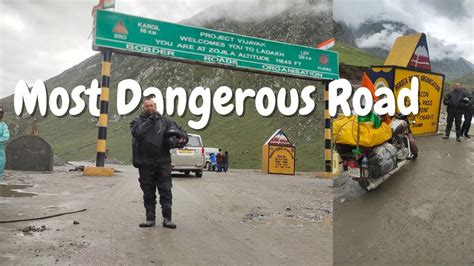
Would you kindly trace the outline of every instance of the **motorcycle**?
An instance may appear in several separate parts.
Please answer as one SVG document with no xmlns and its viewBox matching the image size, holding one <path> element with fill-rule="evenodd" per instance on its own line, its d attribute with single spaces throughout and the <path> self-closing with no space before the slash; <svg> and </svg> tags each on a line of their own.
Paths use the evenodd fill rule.
<svg viewBox="0 0 474 266">
<path fill-rule="evenodd" d="M 418 157 L 418 148 L 411 133 L 410 122 L 407 116 L 399 114 L 395 116 L 396 119 L 391 121 L 392 136 L 390 140 L 380 146 L 368 148 L 359 146 L 360 154 L 354 154 L 354 146 L 340 144 L 336 144 L 336 149 L 340 155 L 343 165 L 343 170 L 348 172 L 350 177 L 355 181 L 364 189 L 368 191 L 375 189 L 377 187 L 405 165 Z M 378 158 L 381 163 L 388 164 L 391 170 L 387 172 L 379 169 L 372 170 L 369 166 L 369 158 L 374 158 L 381 153 L 392 153 L 391 157 L 387 159 L 382 157 Z"/>
</svg>

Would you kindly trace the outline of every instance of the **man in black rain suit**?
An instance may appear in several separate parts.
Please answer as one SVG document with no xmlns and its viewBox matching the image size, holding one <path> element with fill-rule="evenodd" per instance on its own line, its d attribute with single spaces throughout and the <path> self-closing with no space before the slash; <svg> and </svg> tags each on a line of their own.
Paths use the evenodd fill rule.
<svg viewBox="0 0 474 266">
<path fill-rule="evenodd" d="M 468 104 L 464 99 L 468 96 L 466 92 L 462 89 L 460 82 L 455 82 L 455 88 L 445 96 L 443 102 L 447 107 L 447 122 L 445 134 L 444 139 L 448 139 L 452 126 L 453 122 L 455 123 L 456 135 L 456 141 L 461 142 L 460 138 L 461 136 L 461 121 L 463 113 Z"/>
<path fill-rule="evenodd" d="M 464 121 L 461 127 L 461 136 L 463 136 L 470 139 L 469 131 L 471 126 L 473 113 L 474 113 L 474 91 L 471 91 L 465 99 L 466 102 L 468 99 L 469 104 L 467 104 L 467 105 L 464 112 Z"/>
<path fill-rule="evenodd" d="M 143 197 L 146 214 L 146 221 L 138 226 L 143 227 L 150 227 L 155 226 L 156 189 L 158 190 L 163 219 L 163 227 L 175 229 L 177 225 L 172 222 L 172 193 L 171 162 L 170 149 L 182 147 L 186 144 L 188 140 L 187 133 L 179 126 L 169 118 L 158 113 L 155 102 L 150 98 L 145 98 L 143 104 L 143 112 L 130 123 L 130 127 L 132 136 L 133 156 L 133 165 L 139 169 L 139 178 L 140 186 L 143 192 Z"/>
</svg>

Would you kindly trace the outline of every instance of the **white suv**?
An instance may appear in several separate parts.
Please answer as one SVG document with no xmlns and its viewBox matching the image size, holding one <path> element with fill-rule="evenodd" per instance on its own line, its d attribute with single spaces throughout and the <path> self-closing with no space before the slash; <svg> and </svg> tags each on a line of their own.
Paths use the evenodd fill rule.
<svg viewBox="0 0 474 266">
<path fill-rule="evenodd" d="M 171 149 L 171 158 L 172 170 L 175 171 L 184 172 L 187 177 L 191 172 L 195 172 L 196 177 L 202 177 L 203 167 L 205 162 L 204 149 L 203 143 L 200 135 L 192 134 L 188 134 L 189 140 L 187 144 L 184 148 L 176 149 Z"/>
</svg>

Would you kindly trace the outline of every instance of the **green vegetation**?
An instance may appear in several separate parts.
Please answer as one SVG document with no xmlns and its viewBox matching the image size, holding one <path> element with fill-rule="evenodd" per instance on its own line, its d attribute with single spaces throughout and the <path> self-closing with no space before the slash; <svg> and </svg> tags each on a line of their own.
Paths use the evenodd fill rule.
<svg viewBox="0 0 474 266">
<path fill-rule="evenodd" d="M 276 112 L 273 116 L 266 118 L 262 117 L 257 113 L 252 99 L 247 100 L 245 116 L 239 117 L 234 114 L 224 117 L 214 113 L 207 128 L 199 131 L 189 130 L 189 133 L 200 134 L 206 146 L 217 147 L 230 152 L 231 167 L 257 169 L 261 167 L 261 146 L 274 131 L 280 128 L 284 130 L 292 141 L 296 144 L 296 171 L 323 171 L 324 140 L 323 119 L 322 83 L 234 71 L 121 55 L 114 55 L 112 65 L 111 90 L 109 111 L 108 146 L 111 158 L 127 163 L 131 163 L 131 137 L 129 131 L 129 123 L 139 111 L 123 117 L 116 115 L 116 89 L 119 81 L 130 78 L 138 81 L 143 89 L 154 86 L 164 90 L 169 86 L 175 87 L 180 86 L 186 89 L 192 89 L 198 86 L 206 86 L 214 90 L 223 84 L 233 89 L 242 88 L 251 88 L 257 90 L 268 85 L 276 91 L 283 87 L 288 89 L 293 88 L 300 90 L 308 85 L 315 85 L 318 91 L 313 94 L 317 107 L 313 114 L 304 117 L 296 115 L 292 117 L 285 117 Z M 7 110 L 5 119 L 14 133 L 14 137 L 28 133 L 33 126 L 38 127 L 40 135 L 52 144 L 56 154 L 67 160 L 94 160 L 97 135 L 96 119 L 92 118 L 87 110 L 82 116 L 57 118 L 51 115 L 43 118 L 38 115 L 20 119 L 13 115 L 13 96 L 0 100 Z M 77 85 L 89 86 L 92 79 L 100 78 L 100 56 L 95 56 L 47 81 L 46 84 L 49 91 L 60 85 L 70 91 Z M 341 62 L 358 66 L 366 66 L 383 64 L 383 60 L 355 48 L 339 43 L 332 49 L 339 52 Z M 184 117 L 172 116 L 176 121 L 188 129 L 187 121 L 196 117 L 187 112 Z"/>
<path fill-rule="evenodd" d="M 223 84 L 233 89 L 242 88 L 251 88 L 257 90 L 265 86 L 278 90 L 282 87 L 301 89 L 310 84 L 316 85 L 318 89 L 313 95 L 317 102 L 317 107 L 313 114 L 306 116 L 285 117 L 277 112 L 269 118 L 262 117 L 256 112 L 254 100 L 249 98 L 246 102 L 245 113 L 241 118 L 234 114 L 223 117 L 213 112 L 209 126 L 199 131 L 190 130 L 187 124 L 188 120 L 196 118 L 187 111 L 184 117 L 172 116 L 176 121 L 191 133 L 200 134 L 206 146 L 217 147 L 230 152 L 231 167 L 236 168 L 257 169 L 261 167 L 261 146 L 275 130 L 282 128 L 296 145 L 297 152 L 296 171 L 323 171 L 324 140 L 322 102 L 322 83 L 308 81 L 197 66 L 139 58 L 127 57 L 116 55 L 112 65 L 111 92 L 109 110 L 108 147 L 110 158 L 131 164 L 131 136 L 129 130 L 129 123 L 140 111 L 121 117 L 116 114 L 116 93 L 117 83 L 126 78 L 133 78 L 139 82 L 144 89 L 150 86 L 156 86 L 163 90 L 168 86 L 176 87 L 181 86 L 188 90 L 200 85 L 207 86 L 214 90 Z M 88 111 L 77 117 L 66 116 L 60 119 L 50 114 L 44 119 L 38 115 L 20 119 L 16 118 L 13 113 L 13 96 L 0 100 L 7 109 L 5 120 L 13 130 L 18 125 L 17 136 L 28 133 L 33 126 L 37 126 L 41 136 L 51 143 L 56 153 L 62 158 L 69 160 L 94 160 L 97 136 L 97 120 L 91 117 Z M 100 73 L 100 63 L 90 68 L 80 65 L 46 82 L 48 90 L 61 86 L 69 90 L 80 84 L 87 85 Z M 130 71 L 126 71 L 130 65 L 134 66 Z M 138 68 L 142 71 L 131 70 Z M 87 64 L 94 65 L 94 61 Z"/>
<path fill-rule="evenodd" d="M 344 43 L 337 43 L 336 41 L 336 45 L 330 49 L 339 53 L 339 58 L 340 62 L 350 65 L 359 66 L 363 66 L 367 67 L 373 65 L 384 65 L 384 59 L 370 54 L 360 49 L 351 46 Z"/>
<path fill-rule="evenodd" d="M 256 112 L 253 99 L 247 101 L 244 116 L 239 117 L 234 114 L 224 117 L 214 113 L 208 126 L 203 130 L 198 131 L 190 130 L 187 124 L 188 120 L 195 118 L 188 112 L 182 117 L 172 116 L 191 133 L 200 134 L 206 146 L 222 148 L 229 151 L 231 158 L 231 167 L 238 168 L 259 169 L 261 165 L 261 146 L 275 130 L 282 128 L 296 145 L 296 171 L 322 171 L 323 165 L 324 144 L 322 87 L 321 83 L 234 71 L 128 56 L 114 55 L 112 64 L 111 91 L 109 110 L 108 146 L 110 158 L 131 164 L 131 138 L 129 130 L 129 123 L 140 111 L 121 117 L 116 114 L 116 88 L 119 81 L 129 78 L 137 80 L 144 89 L 152 85 L 163 90 L 170 86 L 174 87 L 181 86 L 188 90 L 203 84 L 214 90 L 223 84 L 233 89 L 242 88 L 259 89 L 267 85 L 278 91 L 281 87 L 301 89 L 308 85 L 316 85 L 318 89 L 313 96 L 316 100 L 317 108 L 312 115 L 285 117 L 277 113 L 267 118 L 262 117 Z M 5 119 L 14 133 L 14 137 L 29 133 L 31 127 L 38 127 L 41 136 L 51 143 L 57 155 L 67 160 L 94 160 L 97 137 L 96 119 L 92 118 L 87 110 L 82 116 L 57 118 L 49 114 L 45 119 L 37 115 L 28 118 L 18 119 L 13 114 L 13 96 L 0 100 L 8 109 Z M 78 85 L 89 86 L 92 79 L 100 78 L 100 56 L 95 56 L 47 81 L 46 85 L 49 90 L 59 86 L 71 90 Z M 382 64 L 382 59 L 370 55 L 356 48 L 351 48 L 339 43 L 334 50 L 339 52 L 341 61 L 347 64 L 363 66 Z"/>
<path fill-rule="evenodd" d="M 453 85 L 456 82 L 461 82 L 463 86 L 463 87 L 473 89 L 474 87 L 474 72 L 472 72 L 470 73 L 465 75 L 452 81 Z"/>
<path fill-rule="evenodd" d="M 114 54 L 112 60 L 111 92 L 110 97 L 108 139 L 107 145 L 110 157 L 126 163 L 131 163 L 131 138 L 129 130 L 129 122 L 138 114 L 139 110 L 127 116 L 118 117 L 116 109 L 116 90 L 118 82 L 125 79 L 135 79 L 143 89 L 153 86 L 165 91 L 167 87 L 181 87 L 190 90 L 198 86 L 205 86 L 214 90 L 223 84 L 233 89 L 242 88 L 259 89 L 263 87 L 270 87 L 276 91 L 283 87 L 288 89 L 295 88 L 299 90 L 308 85 L 315 85 L 318 89 L 313 95 L 317 107 L 313 114 L 304 117 L 300 116 L 285 117 L 277 113 L 267 118 L 262 117 L 256 112 L 253 99 L 246 101 L 246 113 L 240 118 L 234 114 L 224 117 L 214 113 L 207 128 L 199 131 L 189 130 L 189 133 L 196 133 L 201 135 L 206 146 L 221 148 L 230 152 L 231 167 L 259 169 L 261 165 L 261 146 L 275 130 L 281 128 L 296 145 L 296 171 L 322 171 L 324 163 L 323 159 L 324 147 L 322 84 L 298 79 L 285 78 L 220 69 L 167 61 Z M 97 140 L 97 119 L 93 118 L 87 111 L 80 116 L 58 118 L 51 115 L 44 118 L 37 115 L 20 118 L 13 114 L 13 95 L 0 100 L 6 111 L 5 119 L 11 130 L 13 138 L 29 133 L 31 127 L 38 127 L 40 136 L 52 144 L 56 154 L 67 160 L 94 160 Z M 260 21 L 240 22 L 222 19 L 207 22 L 201 26 L 209 28 L 268 39 L 313 46 L 333 36 L 332 12 L 320 13 L 302 6 L 296 5 L 278 16 Z M 82 85 L 89 87 L 92 79 L 100 79 L 101 65 L 100 55 L 96 55 L 52 78 L 45 82 L 49 91 L 59 86 L 71 91 L 75 86 Z M 368 66 L 384 64 L 384 59 L 337 41 L 332 50 L 338 52 L 340 62 L 344 63 L 340 72 L 350 79 L 359 79 Z M 172 116 L 178 123 L 188 129 L 187 121 L 194 118 L 189 112 L 183 117 Z M 474 84 L 472 72 L 469 77 L 461 79 L 464 85 Z M 195 18 L 207 17 L 200 14 Z"/>
</svg>

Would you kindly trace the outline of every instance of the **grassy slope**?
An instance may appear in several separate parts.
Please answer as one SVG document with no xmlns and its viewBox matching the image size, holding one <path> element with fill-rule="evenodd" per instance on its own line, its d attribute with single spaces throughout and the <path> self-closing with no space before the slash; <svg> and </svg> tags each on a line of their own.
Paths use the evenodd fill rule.
<svg viewBox="0 0 474 266">
<path fill-rule="evenodd" d="M 360 49 L 352 47 L 344 43 L 336 43 L 336 44 L 331 50 L 338 52 L 340 61 L 346 64 L 356 66 L 363 66 L 380 65 L 384 65 L 384 59 L 370 54 Z"/>
<path fill-rule="evenodd" d="M 239 88 L 249 88 L 258 89 L 264 86 L 270 86 L 277 90 L 282 87 L 302 89 L 305 85 L 314 84 L 319 88 L 313 97 L 317 99 L 317 109 L 312 115 L 304 117 L 298 116 L 286 117 L 276 114 L 269 118 L 265 118 L 256 113 L 253 100 L 248 100 L 246 104 L 246 114 L 242 117 L 238 117 L 234 114 L 226 117 L 214 114 L 208 127 L 200 131 L 190 130 L 186 122 L 193 117 L 188 112 L 185 117 L 173 117 L 191 133 L 200 134 L 207 146 L 218 147 L 229 151 L 232 159 L 231 167 L 240 168 L 261 168 L 261 146 L 268 137 L 278 128 L 284 129 L 288 135 L 297 145 L 297 171 L 321 171 L 323 166 L 324 139 L 322 117 L 322 86 L 317 83 L 285 78 L 278 78 L 261 75 L 224 70 L 220 81 L 207 83 L 202 81 L 202 77 L 211 79 L 215 77 L 218 70 L 193 66 L 185 67 L 186 75 L 175 73 L 165 73 L 171 77 L 178 77 L 197 80 L 189 83 L 195 86 L 206 85 L 214 89 L 221 85 L 226 85 L 234 89 Z M 46 119 L 38 117 L 36 121 L 29 119 L 17 120 L 11 112 L 7 112 L 6 121 L 12 126 L 16 124 L 21 125 L 20 134 L 26 134 L 33 124 L 37 124 L 41 135 L 51 143 L 58 155 L 68 160 L 91 160 L 95 158 L 95 149 L 97 134 L 96 121 L 90 121 L 91 117 L 86 110 L 82 116 L 58 118 L 51 115 Z M 110 150 L 110 157 L 127 163 L 131 161 L 129 122 L 138 113 L 134 113 L 120 118 L 117 122 L 109 121 L 108 140 L 107 146 Z M 156 80 L 139 80 L 140 72 L 125 71 L 121 74 L 119 69 L 146 69 L 148 61 L 136 61 L 129 57 L 118 60 L 112 67 L 118 70 L 112 73 L 112 79 L 111 88 L 116 88 L 118 81 L 127 78 L 132 78 L 140 82 L 143 89 L 149 86 L 163 87 L 168 85 Z M 80 84 L 88 86 L 93 78 L 99 78 L 100 68 L 99 60 L 93 61 L 87 69 L 81 70 L 80 76 L 73 70 L 62 74 L 60 79 L 52 79 L 46 84 L 50 89 L 61 86 L 70 90 L 75 86 Z M 359 49 L 347 47 L 339 43 L 334 50 L 340 52 L 340 60 L 346 64 L 363 65 L 379 64 L 383 63 L 381 59 L 369 55 Z M 115 102 L 116 97 L 115 90 L 111 90 L 110 119 L 116 113 Z M 9 110 L 13 110 L 13 96 L 0 100 Z M 140 63 L 140 67 L 133 66 Z"/>
<path fill-rule="evenodd" d="M 229 151 L 233 159 L 232 166 L 238 168 L 259 168 L 261 161 L 261 146 L 268 137 L 278 128 L 284 128 L 291 139 L 296 142 L 298 151 L 297 166 L 298 171 L 310 171 L 321 170 L 322 166 L 316 162 L 322 162 L 323 144 L 323 138 L 314 137 L 314 141 L 297 138 L 298 131 L 296 123 L 306 124 L 311 117 L 300 117 L 286 118 L 275 115 L 272 119 L 260 117 L 253 109 L 253 101 L 247 101 L 247 111 L 244 117 L 233 115 L 226 117 L 214 114 L 209 125 L 206 129 L 198 131 L 192 130 L 186 125 L 191 116 L 182 117 L 172 116 L 178 123 L 186 127 L 189 133 L 200 134 L 207 146 L 218 147 Z M 97 135 L 97 130 L 93 124 L 84 121 L 72 123 L 64 119 L 55 118 L 40 124 L 40 134 L 49 140 L 59 155 L 70 160 L 91 159 L 95 156 L 95 142 Z M 130 145 L 131 139 L 128 124 L 133 117 L 128 115 L 118 122 L 109 123 L 108 136 L 108 147 L 111 152 L 110 156 L 126 163 L 130 163 L 131 156 Z M 315 114 L 320 113 L 320 107 Z M 322 136 L 322 130 L 318 135 Z M 314 133 L 318 134 L 316 128 Z"/>
<path fill-rule="evenodd" d="M 190 132 L 200 134 L 207 146 L 218 147 L 229 151 L 232 160 L 231 166 L 237 168 L 251 168 L 258 169 L 261 165 L 261 146 L 274 131 L 279 128 L 284 129 L 290 138 L 297 146 L 297 171 L 321 171 L 323 166 L 323 156 L 322 93 L 322 84 L 293 79 L 269 77 L 269 76 L 194 66 L 190 66 L 181 70 L 185 73 L 166 73 L 171 76 L 192 79 L 194 75 L 200 82 L 193 80 L 188 83 L 193 85 L 185 88 L 189 89 L 201 85 L 208 86 L 213 90 L 222 85 L 226 85 L 234 89 L 239 88 L 251 88 L 257 90 L 264 86 L 270 86 L 275 89 L 283 87 L 301 89 L 307 85 L 312 84 L 318 86 L 318 91 L 313 95 L 317 100 L 317 110 L 311 115 L 304 117 L 300 116 L 286 117 L 276 114 L 269 118 L 261 117 L 255 110 L 253 99 L 247 100 L 244 117 L 239 117 L 234 114 L 224 117 L 213 113 L 208 127 L 203 130 L 197 131 L 191 130 L 187 125 L 188 120 L 194 118 L 188 111 L 184 117 L 172 116 L 175 120 Z M 27 134 L 33 123 L 37 125 L 41 136 L 51 143 L 55 151 L 59 156 L 68 160 L 91 160 L 95 158 L 95 148 L 97 136 L 96 124 L 87 111 L 80 116 L 59 118 L 49 115 L 45 118 L 36 116 L 36 122 L 31 119 L 15 119 L 13 112 L 7 112 L 5 120 L 12 128 L 15 124 L 20 125 L 21 130 L 20 134 Z M 131 160 L 131 139 L 129 131 L 129 123 L 138 112 L 122 117 L 117 121 L 113 122 L 113 115 L 116 111 L 116 89 L 118 81 L 128 78 L 133 78 L 141 84 L 142 89 L 152 86 L 162 88 L 169 85 L 152 79 L 141 81 L 138 77 L 141 73 L 133 73 L 126 71 L 122 74 L 120 65 L 137 64 L 142 64 L 142 69 L 146 69 L 142 62 L 131 61 L 127 62 L 130 58 L 124 58 L 112 67 L 118 71 L 112 72 L 109 115 L 108 141 L 107 146 L 110 150 L 110 157 L 129 164 Z M 100 65 L 98 64 L 78 74 L 74 70 L 69 73 L 63 73 L 59 79 L 52 79 L 46 83 L 49 89 L 61 86 L 69 90 L 78 84 L 88 85 L 93 78 L 97 78 L 100 71 Z M 9 110 L 13 110 L 13 96 L 0 100 Z M 216 77 L 216 71 L 222 72 L 220 80 L 214 83 L 201 80 Z M 80 81 L 74 78 L 80 76 Z"/>
<path fill-rule="evenodd" d="M 474 72 L 469 73 L 451 82 L 453 83 L 457 81 L 461 82 L 462 83 L 464 87 L 469 88 L 474 88 Z"/>
</svg>

